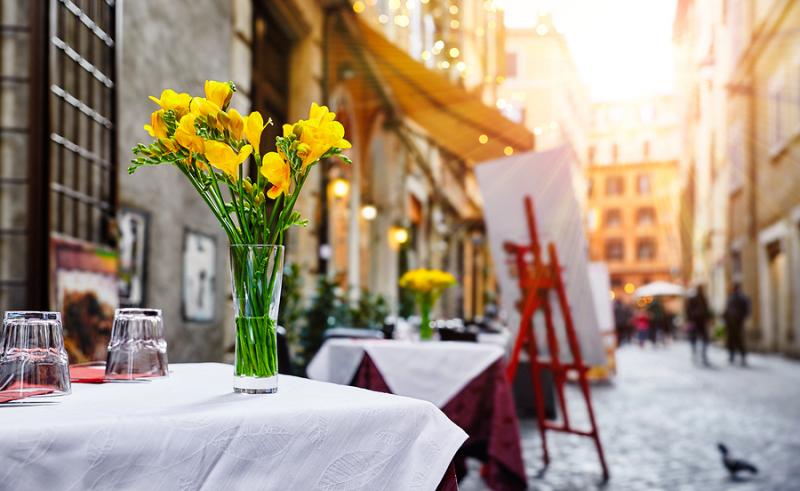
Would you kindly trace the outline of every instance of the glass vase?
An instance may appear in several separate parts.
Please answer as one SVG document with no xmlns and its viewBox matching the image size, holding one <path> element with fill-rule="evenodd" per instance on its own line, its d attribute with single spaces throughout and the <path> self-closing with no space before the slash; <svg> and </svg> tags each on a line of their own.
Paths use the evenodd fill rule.
<svg viewBox="0 0 800 491">
<path fill-rule="evenodd" d="M 422 295 L 419 301 L 419 306 L 421 319 L 420 330 L 420 340 L 425 341 L 431 340 L 433 336 L 433 330 L 431 324 L 431 313 L 433 301 L 430 299 L 428 295 Z"/>
<path fill-rule="evenodd" d="M 234 392 L 254 394 L 275 393 L 278 388 L 278 363 L 276 330 L 282 279 L 284 247 L 273 245 L 230 245 L 231 274 L 236 333 L 234 379 Z"/>
</svg>

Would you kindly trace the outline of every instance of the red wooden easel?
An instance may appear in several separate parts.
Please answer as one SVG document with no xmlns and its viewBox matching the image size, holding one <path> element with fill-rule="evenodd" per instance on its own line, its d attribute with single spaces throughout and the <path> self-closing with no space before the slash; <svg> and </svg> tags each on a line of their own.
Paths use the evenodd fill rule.
<svg viewBox="0 0 800 491">
<path fill-rule="evenodd" d="M 520 326 L 505 376 L 512 383 L 517 371 L 522 346 L 526 344 L 531 366 L 538 422 L 542 443 L 545 470 L 550 463 L 546 432 L 552 430 L 586 436 L 593 439 L 598 453 L 604 480 L 608 480 L 609 474 L 594 415 L 586 372 L 589 368 L 584 364 L 567 299 L 556 249 L 553 243 L 548 244 L 548 263 L 543 260 L 537 231 L 532 198 L 526 196 L 524 200 L 530 244 L 524 245 L 508 242 L 504 244 L 505 251 L 511 255 L 517 270 L 520 290 L 523 294 Z M 587 407 L 591 428 L 587 431 L 571 427 L 564 391 L 568 372 L 575 372 Z M 552 371 L 558 401 L 562 416 L 562 422 L 558 423 L 546 420 L 545 407 L 541 376 L 543 368 Z M 563 317 L 567 339 L 573 362 L 564 363 L 559 358 L 559 342 L 555 331 L 550 295 L 553 291 L 557 294 L 558 305 Z M 541 356 L 533 326 L 533 316 L 539 308 L 543 311 L 546 327 L 546 339 L 549 356 Z"/>
</svg>

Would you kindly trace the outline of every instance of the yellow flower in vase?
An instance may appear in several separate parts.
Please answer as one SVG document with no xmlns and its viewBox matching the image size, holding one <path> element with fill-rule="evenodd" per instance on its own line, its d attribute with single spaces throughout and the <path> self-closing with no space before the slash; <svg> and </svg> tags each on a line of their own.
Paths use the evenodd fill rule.
<svg viewBox="0 0 800 491">
<path fill-rule="evenodd" d="M 228 130 L 231 137 L 238 142 L 242 139 L 244 128 L 244 117 L 235 109 L 231 108 L 227 113 L 220 113 L 219 117 L 223 122 L 223 126 Z"/>
<path fill-rule="evenodd" d="M 205 144 L 205 156 L 210 165 L 221 170 L 233 180 L 238 179 L 238 172 L 239 166 L 251 155 L 253 148 L 249 145 L 245 145 L 239 150 L 238 155 L 228 144 L 218 141 L 207 141 Z"/>
<path fill-rule="evenodd" d="M 286 194 L 288 195 L 291 183 L 291 168 L 281 155 L 276 152 L 269 152 L 262 157 L 262 165 L 260 171 L 263 176 L 272 184 L 272 188 L 267 192 L 267 196 L 271 199 L 275 199 L 281 194 Z"/>
<path fill-rule="evenodd" d="M 172 110 L 176 113 L 176 117 L 179 118 L 189 111 L 192 98 L 188 93 L 177 93 L 169 88 L 162 91 L 161 95 L 158 99 L 153 96 L 148 97 L 157 104 L 164 110 Z"/>
<path fill-rule="evenodd" d="M 222 82 L 206 80 L 204 86 L 204 90 L 207 100 L 223 110 L 227 108 L 231 100 L 233 94 L 233 90 L 229 82 Z"/>
<path fill-rule="evenodd" d="M 205 149 L 205 143 L 202 137 L 196 134 L 195 122 L 197 115 L 193 113 L 189 113 L 182 117 L 176 130 L 173 136 L 179 145 L 195 153 L 203 154 Z"/>
<path fill-rule="evenodd" d="M 258 111 L 254 111 L 244 119 L 244 133 L 247 140 L 253 147 L 256 153 L 260 155 L 260 142 L 262 133 L 265 127 L 272 122 L 269 118 L 266 124 L 262 116 Z"/>
<path fill-rule="evenodd" d="M 163 109 L 152 112 L 151 117 L 151 121 L 149 125 L 147 124 L 143 126 L 145 130 L 150 136 L 160 140 L 168 138 L 168 129 L 166 124 L 162 118 L 165 109 Z"/>
</svg>

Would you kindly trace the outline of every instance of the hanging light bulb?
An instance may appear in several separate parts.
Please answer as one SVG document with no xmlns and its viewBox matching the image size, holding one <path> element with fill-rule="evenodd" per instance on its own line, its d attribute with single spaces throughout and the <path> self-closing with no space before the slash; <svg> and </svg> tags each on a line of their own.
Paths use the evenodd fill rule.
<svg viewBox="0 0 800 491">
<path fill-rule="evenodd" d="M 361 215 L 364 220 L 370 221 L 374 220 L 377 216 L 377 209 L 374 205 L 368 204 L 361 207 Z"/>
</svg>

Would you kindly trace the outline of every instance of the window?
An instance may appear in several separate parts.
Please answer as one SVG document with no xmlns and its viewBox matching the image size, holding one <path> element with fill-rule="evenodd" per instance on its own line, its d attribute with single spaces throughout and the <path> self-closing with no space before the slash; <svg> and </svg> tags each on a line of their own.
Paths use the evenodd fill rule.
<svg viewBox="0 0 800 491">
<path fill-rule="evenodd" d="M 607 239 L 605 245 L 605 257 L 607 261 L 611 262 L 624 260 L 624 242 L 620 239 Z"/>
<path fill-rule="evenodd" d="M 514 52 L 506 52 L 506 78 L 518 78 L 518 54 Z"/>
<path fill-rule="evenodd" d="M 613 176 L 606 178 L 606 195 L 611 196 L 622 195 L 624 192 L 624 179 L 620 176 Z"/>
<path fill-rule="evenodd" d="M 655 224 L 655 212 L 654 208 L 650 207 L 644 207 L 638 209 L 636 215 L 636 220 L 637 226 L 642 227 L 651 226 Z"/>
<path fill-rule="evenodd" d="M 787 142 L 787 138 L 788 134 L 784 117 L 784 112 L 785 88 L 781 78 L 776 78 L 770 85 L 767 104 L 768 112 L 768 134 L 769 150 L 772 155 L 780 153 Z"/>
<path fill-rule="evenodd" d="M 605 217 L 605 226 L 611 228 L 619 228 L 622 224 L 622 215 L 619 209 L 614 208 L 606 210 Z"/>
<path fill-rule="evenodd" d="M 651 261 L 655 259 L 656 253 L 656 245 L 654 240 L 649 238 L 644 238 L 637 241 L 637 246 L 636 251 L 637 259 L 641 261 Z"/>
<path fill-rule="evenodd" d="M 636 181 L 637 185 L 637 190 L 638 194 L 643 195 L 647 195 L 651 193 L 651 182 L 649 174 L 639 174 Z"/>
</svg>

